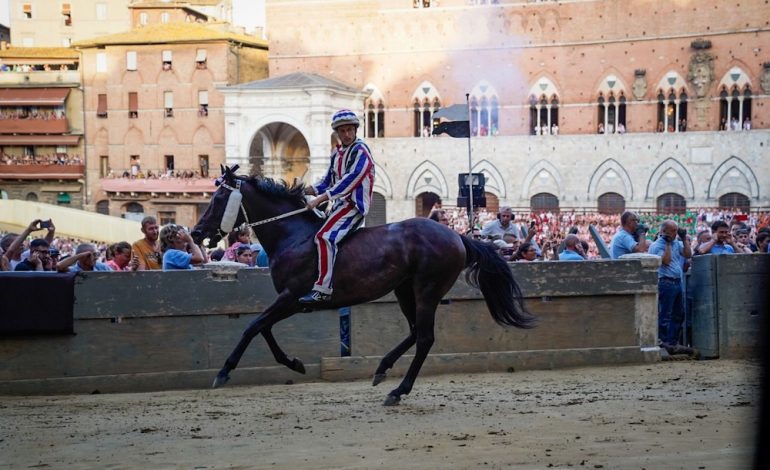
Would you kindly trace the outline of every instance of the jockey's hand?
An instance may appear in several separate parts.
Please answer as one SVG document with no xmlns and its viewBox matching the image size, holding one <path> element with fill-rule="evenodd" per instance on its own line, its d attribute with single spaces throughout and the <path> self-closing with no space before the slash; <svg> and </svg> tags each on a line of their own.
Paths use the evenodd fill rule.
<svg viewBox="0 0 770 470">
<path fill-rule="evenodd" d="M 317 195 L 317 190 L 316 192 L 315 188 L 311 185 L 304 187 L 304 194 L 309 195 L 313 195 L 313 196 Z"/>
<path fill-rule="evenodd" d="M 313 199 L 307 202 L 306 206 L 308 210 L 312 210 L 314 209 L 319 205 L 327 201 L 329 196 L 325 193 L 320 196 Z"/>
</svg>

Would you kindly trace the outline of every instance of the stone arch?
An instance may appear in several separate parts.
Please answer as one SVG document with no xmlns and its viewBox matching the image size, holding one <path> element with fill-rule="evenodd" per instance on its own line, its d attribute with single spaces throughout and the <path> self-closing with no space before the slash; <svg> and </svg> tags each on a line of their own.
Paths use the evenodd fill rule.
<svg viewBox="0 0 770 470">
<path fill-rule="evenodd" d="M 734 65 L 723 75 L 716 90 L 722 90 L 723 86 L 727 90 L 732 90 L 735 86 L 739 91 L 743 91 L 747 86 L 752 89 L 754 88 L 751 82 L 750 75 L 746 73 L 744 68 L 738 65 Z"/>
<path fill-rule="evenodd" d="M 310 148 L 307 140 L 302 132 L 292 124 L 280 121 L 273 121 L 258 128 L 251 139 L 248 152 L 249 166 L 248 172 L 252 175 L 263 175 L 292 182 L 295 177 L 302 179 L 307 171 L 310 161 Z"/>
<path fill-rule="evenodd" d="M 433 162 L 425 160 L 416 167 L 411 174 L 408 180 L 406 191 L 406 197 L 411 198 L 418 194 L 426 192 L 434 193 L 443 199 L 447 199 L 449 195 L 447 182 L 441 169 Z"/>
<path fill-rule="evenodd" d="M 131 127 L 128 131 L 125 136 L 124 142 L 124 146 L 126 155 L 141 155 L 144 148 L 144 138 L 142 132 L 136 127 Z"/>
<path fill-rule="evenodd" d="M 109 151 L 109 133 L 107 128 L 101 127 L 96 133 L 94 140 L 94 149 L 98 155 L 107 155 Z"/>
<path fill-rule="evenodd" d="M 653 172 L 647 184 L 645 198 L 649 200 L 665 193 L 684 193 L 686 198 L 694 199 L 695 195 L 694 190 L 694 186 L 691 175 L 685 167 L 679 162 L 673 158 L 668 158 L 660 164 Z M 663 177 L 674 181 L 664 182 Z"/>
<path fill-rule="evenodd" d="M 377 86 L 372 83 L 368 83 L 364 88 L 364 92 L 365 91 L 369 92 L 369 95 L 366 100 L 375 104 L 384 103 L 384 96 L 381 92 Z"/>
<path fill-rule="evenodd" d="M 438 92 L 436 87 L 426 80 L 421 83 L 416 89 L 412 97 L 412 102 L 417 101 L 421 103 L 427 102 L 432 103 L 437 99 L 441 102 L 442 100 L 440 95 Z"/>
<path fill-rule="evenodd" d="M 601 94 L 604 96 L 608 96 L 611 94 L 617 97 L 622 93 L 624 96 L 628 96 L 629 87 L 622 78 L 621 74 L 614 70 L 614 68 L 610 68 L 610 72 L 599 81 L 596 86 L 596 95 Z"/>
<path fill-rule="evenodd" d="M 158 138 L 158 143 L 159 147 L 163 148 L 167 148 L 179 145 L 176 132 L 170 125 L 165 125 L 161 131 Z"/>
<path fill-rule="evenodd" d="M 608 158 L 595 169 L 591 176 L 587 190 L 587 199 L 590 201 L 596 200 L 600 194 L 608 192 L 614 192 L 620 194 L 627 200 L 633 200 L 634 195 L 632 182 L 628 173 L 623 166 L 619 162 L 612 158 Z M 618 181 L 606 181 L 617 178 Z M 601 193 L 599 190 L 601 185 Z M 610 172 L 614 172 L 614 175 Z"/>
<path fill-rule="evenodd" d="M 558 196 L 562 193 L 561 188 L 563 187 L 562 178 L 557 168 L 550 162 L 543 159 L 534 164 L 523 179 L 521 197 L 522 200 L 529 200 L 531 196 L 537 193 L 552 193 Z M 545 181 L 536 181 L 539 178 Z"/>
<path fill-rule="evenodd" d="M 718 166 L 710 179 L 707 196 L 708 199 L 716 199 L 727 193 L 734 192 L 738 192 L 746 194 L 753 198 L 759 198 L 759 185 L 757 177 L 749 165 L 736 156 L 732 156 Z"/>
<path fill-rule="evenodd" d="M 393 195 L 392 189 L 392 185 L 389 177 L 386 171 L 380 165 L 375 162 L 375 174 L 376 176 L 374 186 L 374 191 L 379 193 L 383 195 L 386 199 L 392 199 Z"/>
<path fill-rule="evenodd" d="M 656 95 L 660 90 L 667 94 L 672 90 L 677 94 L 683 91 L 690 96 L 691 94 L 687 82 L 680 73 L 670 68 L 667 72 L 663 73 L 654 90 Z"/>
<path fill-rule="evenodd" d="M 492 163 L 487 160 L 482 160 L 474 165 L 472 171 L 474 173 L 483 173 L 486 179 L 485 186 L 485 191 L 489 192 L 500 198 L 506 198 L 506 191 L 505 180 L 497 167 Z"/>
<path fill-rule="evenodd" d="M 210 132 L 205 125 L 200 125 L 193 135 L 192 140 L 193 148 L 197 150 L 202 148 L 207 149 L 212 148 L 214 144 L 213 139 Z"/>
<path fill-rule="evenodd" d="M 536 80 L 530 89 L 528 94 L 529 98 L 533 97 L 540 98 L 542 95 L 549 99 L 554 96 L 559 97 L 559 90 L 552 79 L 545 75 L 543 75 Z"/>
</svg>

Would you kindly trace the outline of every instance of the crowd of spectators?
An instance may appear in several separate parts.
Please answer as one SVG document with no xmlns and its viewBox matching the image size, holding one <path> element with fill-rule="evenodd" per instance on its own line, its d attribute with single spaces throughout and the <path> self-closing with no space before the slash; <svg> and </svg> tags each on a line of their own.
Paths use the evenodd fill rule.
<svg viewBox="0 0 770 470">
<path fill-rule="evenodd" d="M 83 162 L 79 154 L 56 153 L 15 155 L 9 154 L 3 152 L 0 156 L 0 164 L 7 165 L 51 165 L 55 164 L 62 165 L 82 165 Z"/>
<path fill-rule="evenodd" d="M 159 169 L 154 171 L 150 170 L 144 171 L 140 169 L 135 170 L 131 168 L 122 171 L 117 174 L 111 169 L 105 177 L 112 179 L 118 178 L 129 179 L 192 179 L 209 178 L 206 176 L 202 176 L 200 170 L 165 170 Z"/>
<path fill-rule="evenodd" d="M 42 120 L 55 120 L 66 119 L 66 114 L 64 108 L 50 109 L 42 110 L 32 107 L 23 108 L 0 109 L 0 120 L 7 119 L 19 119 Z"/>
</svg>

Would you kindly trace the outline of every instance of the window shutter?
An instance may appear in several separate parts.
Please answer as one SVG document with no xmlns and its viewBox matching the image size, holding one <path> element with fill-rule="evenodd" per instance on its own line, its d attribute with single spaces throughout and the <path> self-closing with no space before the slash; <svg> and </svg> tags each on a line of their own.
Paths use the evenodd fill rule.
<svg viewBox="0 0 770 470">
<path fill-rule="evenodd" d="M 64 14 L 66 15 L 71 13 L 71 4 L 69 3 L 63 3 L 62 6 L 62 14 Z"/>
<path fill-rule="evenodd" d="M 207 54 L 205 49 L 198 49 L 196 55 L 196 62 L 202 62 L 206 61 L 207 57 Z"/>
<path fill-rule="evenodd" d="M 134 112 L 138 111 L 138 93 L 136 92 L 129 92 L 129 110 L 130 112 Z"/>
<path fill-rule="evenodd" d="M 167 108 L 173 108 L 173 92 L 169 91 L 165 91 L 167 92 L 164 92 L 164 107 Z"/>
<path fill-rule="evenodd" d="M 103 73 L 107 72 L 107 60 L 106 53 L 101 52 L 96 54 L 96 69 L 97 73 Z"/>
<path fill-rule="evenodd" d="M 171 62 L 172 60 L 172 51 L 168 50 L 163 50 L 162 53 L 162 61 L 165 62 Z"/>
<path fill-rule="evenodd" d="M 204 90 L 200 91 L 199 92 L 199 104 L 202 105 L 208 105 L 208 91 Z"/>
<path fill-rule="evenodd" d="M 125 54 L 127 54 L 126 58 L 127 64 L 127 70 L 132 71 L 138 70 L 137 69 L 137 55 L 136 51 L 129 51 Z"/>
<path fill-rule="evenodd" d="M 99 94 L 98 97 L 97 111 L 97 115 L 103 115 L 107 113 L 107 95 L 105 94 Z"/>
<path fill-rule="evenodd" d="M 23 4 L 23 13 L 27 13 L 31 14 L 32 9 L 31 4 Z"/>
</svg>

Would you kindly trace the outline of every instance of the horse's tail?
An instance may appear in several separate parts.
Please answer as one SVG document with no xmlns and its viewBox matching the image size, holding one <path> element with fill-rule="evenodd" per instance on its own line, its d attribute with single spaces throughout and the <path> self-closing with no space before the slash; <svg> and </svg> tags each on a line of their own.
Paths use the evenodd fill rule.
<svg viewBox="0 0 770 470">
<path fill-rule="evenodd" d="M 535 326 L 535 317 L 528 312 L 524 306 L 521 290 L 513 275 L 511 270 L 506 261 L 498 254 L 496 249 L 490 244 L 470 239 L 465 236 L 461 236 L 466 252 L 466 281 L 470 285 L 480 289 L 493 318 L 498 324 L 528 329 Z"/>
</svg>

